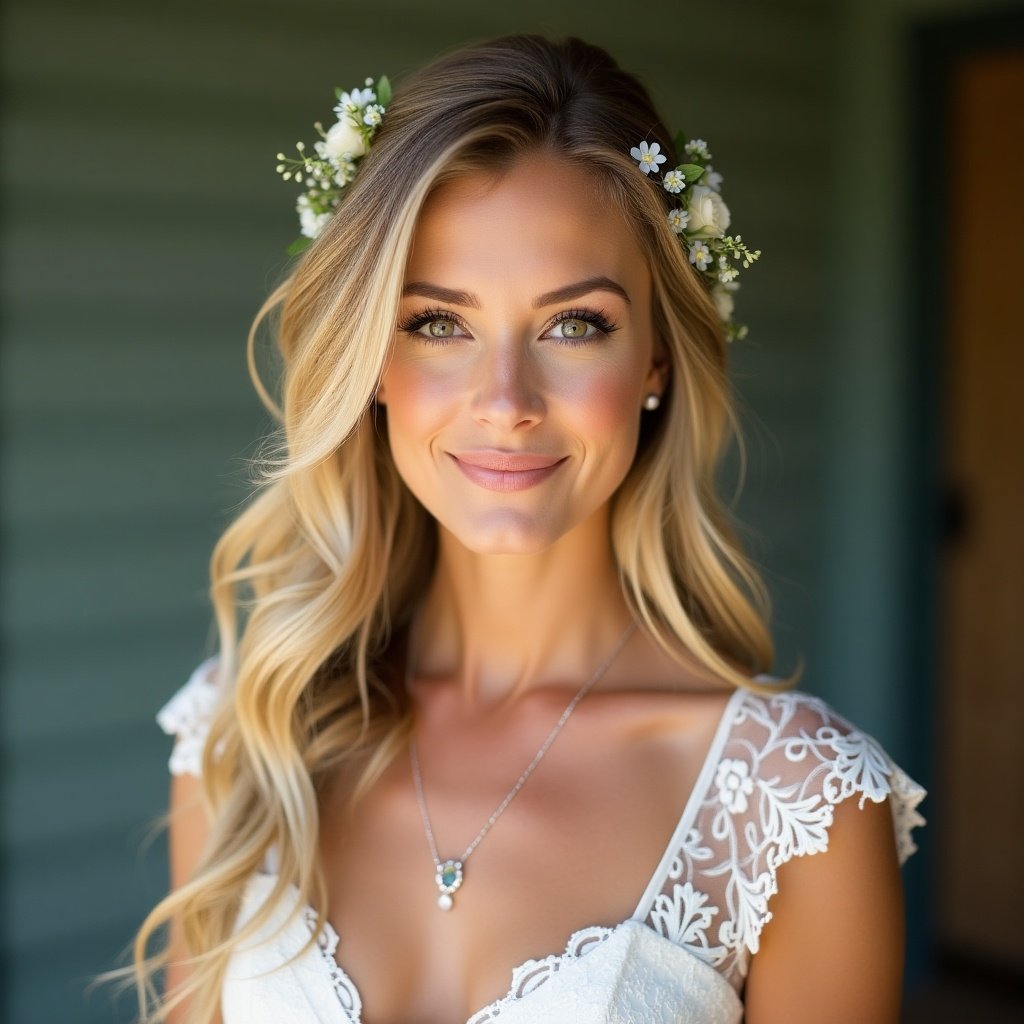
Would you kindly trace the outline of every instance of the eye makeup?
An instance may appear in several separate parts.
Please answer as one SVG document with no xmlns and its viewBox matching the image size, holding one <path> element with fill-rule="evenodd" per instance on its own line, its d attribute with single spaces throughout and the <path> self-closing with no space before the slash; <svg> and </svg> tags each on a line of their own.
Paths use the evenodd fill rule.
<svg viewBox="0 0 1024 1024">
<path fill-rule="evenodd" d="M 550 323 L 549 330 L 566 321 L 579 321 L 593 326 L 597 332 L 577 338 L 567 337 L 555 337 L 557 341 L 565 346 L 572 347 L 591 343 L 608 337 L 620 328 L 609 320 L 604 310 L 596 310 L 585 308 L 574 308 L 558 313 Z M 443 345 L 449 343 L 460 335 L 429 335 L 422 333 L 422 328 L 431 323 L 439 321 L 448 322 L 469 332 L 465 321 L 451 310 L 439 308 L 421 310 L 398 323 L 398 329 L 404 333 L 417 336 L 428 344 Z"/>
</svg>

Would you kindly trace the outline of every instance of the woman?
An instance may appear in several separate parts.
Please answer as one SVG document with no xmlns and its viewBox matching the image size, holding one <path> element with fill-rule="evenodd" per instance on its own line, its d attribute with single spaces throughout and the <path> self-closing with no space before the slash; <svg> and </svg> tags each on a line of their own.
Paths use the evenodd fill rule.
<svg viewBox="0 0 1024 1024">
<path fill-rule="evenodd" d="M 140 982 L 166 962 L 166 1000 L 153 1020 L 227 1023 L 361 1021 L 365 1024 L 600 1021 L 895 1022 L 903 960 L 902 864 L 923 793 L 875 742 L 821 701 L 774 677 L 764 587 L 739 548 L 714 491 L 713 474 L 733 421 L 725 371 L 736 273 L 757 257 L 725 232 L 730 219 L 702 139 L 677 150 L 642 85 L 596 46 L 519 35 L 461 48 L 408 78 L 390 99 L 386 82 L 339 97 L 339 122 L 310 154 L 278 166 L 308 187 L 298 206 L 311 245 L 259 313 L 249 341 L 272 310 L 284 363 L 280 406 L 255 382 L 282 422 L 282 440 L 255 501 L 226 529 L 211 562 L 220 649 L 159 713 L 162 727 L 179 736 L 172 759 L 172 891 L 146 919 L 135 944 Z M 145 961 L 146 944 L 160 925 L 171 925 L 168 950 Z"/>
</svg>

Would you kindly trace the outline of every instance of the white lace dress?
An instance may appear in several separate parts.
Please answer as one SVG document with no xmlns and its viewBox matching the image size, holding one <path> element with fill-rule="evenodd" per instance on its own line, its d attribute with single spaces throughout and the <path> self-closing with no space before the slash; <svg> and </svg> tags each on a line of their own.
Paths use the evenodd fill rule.
<svg viewBox="0 0 1024 1024">
<path fill-rule="evenodd" d="M 821 699 L 797 690 L 764 697 L 739 689 L 728 700 L 694 789 L 660 861 L 631 917 L 611 927 L 587 926 L 569 937 L 564 950 L 523 963 L 512 970 L 508 994 L 472 1014 L 466 1024 L 566 1024 L 739 1024 L 743 1019 L 742 987 L 763 926 L 771 919 L 770 898 L 777 891 L 776 868 L 792 857 L 826 851 L 834 807 L 843 800 L 890 800 L 901 865 L 916 849 L 911 829 L 926 823 L 916 808 L 927 792 L 896 765 L 874 738 L 857 729 Z M 284 968 L 280 966 L 308 940 L 316 915 L 307 905 L 276 936 L 272 934 L 298 902 L 294 886 L 255 940 L 233 954 L 222 993 L 223 1024 L 361 1024 L 361 995 L 343 967 L 344 945 L 329 924 L 303 957 Z M 198 774 L 208 719 L 219 698 L 214 657 L 203 663 L 156 715 L 162 730 L 176 737 L 169 765 L 171 772 Z M 236 923 L 238 929 L 265 900 L 275 879 L 273 856 L 250 878 Z"/>
</svg>

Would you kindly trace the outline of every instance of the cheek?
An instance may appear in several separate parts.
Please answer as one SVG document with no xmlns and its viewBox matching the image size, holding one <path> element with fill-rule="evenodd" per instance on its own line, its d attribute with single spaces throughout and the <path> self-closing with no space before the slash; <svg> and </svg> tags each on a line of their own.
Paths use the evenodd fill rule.
<svg viewBox="0 0 1024 1024">
<path fill-rule="evenodd" d="M 563 399 L 581 428 L 581 432 L 596 439 L 605 438 L 610 444 L 620 440 L 628 442 L 637 429 L 638 420 L 636 387 L 629 369 L 621 366 L 608 366 L 594 372 L 566 376 L 562 389 Z"/>
<path fill-rule="evenodd" d="M 431 372 L 422 366 L 402 362 L 392 364 L 383 380 L 387 401 L 387 415 L 393 443 L 400 442 L 402 438 L 411 435 L 421 438 L 446 420 L 463 391 L 464 385 L 450 374 Z"/>
</svg>

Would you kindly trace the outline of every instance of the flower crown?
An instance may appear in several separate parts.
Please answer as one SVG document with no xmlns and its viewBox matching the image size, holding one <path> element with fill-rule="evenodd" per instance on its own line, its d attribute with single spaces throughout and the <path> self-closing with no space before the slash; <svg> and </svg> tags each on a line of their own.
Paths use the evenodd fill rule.
<svg viewBox="0 0 1024 1024">
<path fill-rule="evenodd" d="M 666 215 L 671 229 L 679 235 L 689 260 L 708 286 L 730 342 L 747 336 L 747 327 L 732 322 L 733 294 L 738 288 L 739 268 L 734 261 L 739 261 L 745 269 L 761 255 L 761 250 L 750 250 L 742 241 L 741 235 L 730 236 L 725 234 L 731 219 L 730 212 L 720 194 L 722 175 L 714 170 L 710 162 L 711 154 L 704 139 L 688 140 L 680 131 L 674 140 L 677 152 L 687 154 L 688 161 L 664 172 L 660 181 L 664 189 L 677 198 L 677 205 Z M 657 142 L 642 141 L 629 152 L 645 175 L 660 174 L 659 165 L 668 162 Z"/>
<path fill-rule="evenodd" d="M 730 212 L 719 192 L 723 178 L 710 164 L 711 155 L 703 138 L 688 140 L 680 131 L 674 140 L 677 152 L 686 153 L 688 160 L 662 174 L 661 186 L 676 198 L 676 205 L 667 215 L 671 229 L 679 236 L 689 260 L 708 287 L 730 342 L 747 336 L 747 327 L 732 322 L 733 294 L 738 288 L 739 261 L 745 269 L 761 255 L 761 250 L 750 251 L 739 234 L 731 236 L 724 234 L 730 223 Z M 391 85 L 386 75 L 376 81 L 366 77 L 364 87 L 347 92 L 335 89 L 337 122 L 325 133 L 319 121 L 314 125 L 321 139 L 314 144 L 315 156 L 308 155 L 304 142 L 297 142 L 298 159 L 277 153 L 277 171 L 285 179 L 308 185 L 297 201 L 301 235 L 287 248 L 290 255 L 298 254 L 316 238 L 339 205 L 346 186 L 354 179 L 360 160 L 366 155 L 391 99 Z M 644 140 L 629 151 L 644 175 L 661 174 L 659 165 L 668 162 L 658 143 Z"/>
<path fill-rule="evenodd" d="M 391 86 L 387 76 L 381 76 L 375 84 L 370 77 L 365 79 L 365 88 L 356 88 L 348 93 L 336 87 L 335 94 L 337 101 L 333 109 L 339 120 L 325 133 L 319 121 L 314 126 L 321 137 L 314 145 L 316 157 L 308 156 L 304 142 L 295 143 L 299 158 L 288 158 L 282 153 L 277 153 L 277 170 L 286 181 L 292 179 L 309 187 L 298 198 L 296 209 L 300 219 L 301 235 L 287 248 L 290 256 L 302 251 L 317 237 L 340 203 L 344 188 L 354 179 L 358 164 L 368 151 L 391 98 Z"/>
</svg>

